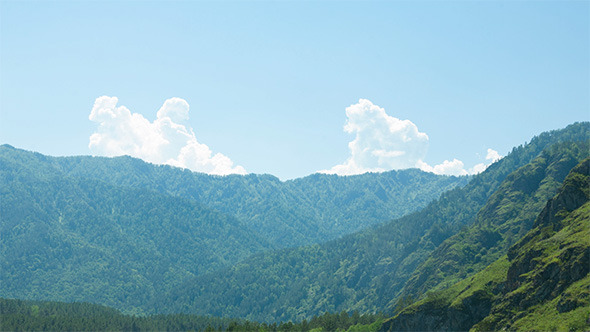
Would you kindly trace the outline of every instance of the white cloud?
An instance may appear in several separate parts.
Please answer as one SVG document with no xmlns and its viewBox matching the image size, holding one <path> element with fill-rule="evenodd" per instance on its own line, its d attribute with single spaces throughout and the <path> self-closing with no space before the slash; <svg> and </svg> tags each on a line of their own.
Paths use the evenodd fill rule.
<svg viewBox="0 0 590 332">
<path fill-rule="evenodd" d="M 192 129 L 183 124 L 189 117 L 189 104 L 181 98 L 173 98 L 166 100 L 162 107 L 157 111 L 157 119 L 151 122 L 138 113 L 133 113 L 124 106 L 117 106 L 118 101 L 116 97 L 103 96 L 96 99 L 94 106 L 89 116 L 90 120 L 99 124 L 97 131 L 90 136 L 89 147 L 93 154 L 108 156 L 128 155 L 158 164 L 167 164 L 206 173 L 224 175 L 233 173 L 246 174 L 245 169 L 241 166 L 234 166 L 232 161 L 226 156 L 220 153 L 213 154 L 207 145 L 198 142 Z"/>
<path fill-rule="evenodd" d="M 464 163 L 457 159 L 453 159 L 452 161 L 446 160 L 442 163 L 438 165 L 431 166 L 424 162 L 420 161 L 418 166 L 422 171 L 430 172 L 441 175 L 453 175 L 458 176 L 471 174 L 464 169 Z"/>
<path fill-rule="evenodd" d="M 488 148 L 487 151 L 486 160 L 490 160 L 491 162 L 492 163 L 497 161 L 503 157 L 496 151 L 492 149 Z"/>
<path fill-rule="evenodd" d="M 488 149 L 486 159 L 489 163 L 480 163 L 467 170 L 463 162 L 455 158 L 451 161 L 447 160 L 440 164 L 432 166 L 423 161 L 427 151 L 429 138 L 427 134 L 419 131 L 416 125 L 408 120 L 401 120 L 387 114 L 384 109 L 365 99 L 360 99 L 358 103 L 350 106 L 346 110 L 347 122 L 343 129 L 348 133 L 355 134 L 354 140 L 349 143 L 350 157 L 342 164 L 337 165 L 329 169 L 318 172 L 323 173 L 346 175 L 359 174 L 367 172 L 380 172 L 394 169 L 417 168 L 425 171 L 443 175 L 463 175 L 476 174 L 482 172 L 492 163 L 502 158 L 498 152 L 492 149 Z"/>
<path fill-rule="evenodd" d="M 487 154 L 485 159 L 488 160 L 488 163 L 478 163 L 468 170 L 464 170 L 464 164 L 462 161 L 455 159 L 452 161 L 445 160 L 442 164 L 437 165 L 433 167 L 423 162 L 420 162 L 419 168 L 425 171 L 430 172 L 441 175 L 453 175 L 457 176 L 462 175 L 472 175 L 477 174 L 482 172 L 489 166 L 494 162 L 502 158 L 502 156 L 496 151 L 492 149 L 488 148 L 487 150 Z"/>
<path fill-rule="evenodd" d="M 455 159 L 452 161 L 445 160 L 442 164 L 437 165 L 433 167 L 421 161 L 417 168 L 419 168 L 425 171 L 430 172 L 441 175 L 453 175 L 457 176 L 462 175 L 472 175 L 477 174 L 482 172 L 489 166 L 494 162 L 502 158 L 502 156 L 496 151 L 492 149 L 488 148 L 486 157 L 487 163 L 479 163 L 475 165 L 471 168 L 467 170 L 464 169 L 464 164 L 462 161 Z"/>
<path fill-rule="evenodd" d="M 469 170 L 469 174 L 477 174 L 482 172 L 490 165 L 486 165 L 485 163 L 479 163 L 475 165 Z"/>
<path fill-rule="evenodd" d="M 358 103 L 346 108 L 347 122 L 343 129 L 348 133 L 355 134 L 355 139 L 349 143 L 350 156 L 343 164 L 337 165 L 328 170 L 319 171 L 325 173 L 347 175 L 369 172 L 379 172 L 387 170 L 416 167 L 425 155 L 428 147 L 428 136 L 424 133 L 419 132 L 417 126 L 409 120 L 401 120 L 387 114 L 384 109 L 365 99 L 360 99 Z"/>
<path fill-rule="evenodd" d="M 479 163 L 477 164 L 469 170 L 469 174 L 477 174 L 482 172 L 493 163 L 501 159 L 502 157 L 498 152 L 490 148 L 487 149 L 487 154 L 485 158 L 488 162 L 486 163 Z"/>
</svg>

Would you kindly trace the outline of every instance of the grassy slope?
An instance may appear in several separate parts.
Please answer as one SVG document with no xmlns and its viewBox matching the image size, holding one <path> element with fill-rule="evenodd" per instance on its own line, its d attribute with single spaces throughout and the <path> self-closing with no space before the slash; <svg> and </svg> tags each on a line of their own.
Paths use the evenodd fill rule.
<svg viewBox="0 0 590 332">
<path fill-rule="evenodd" d="M 530 270 L 520 276 L 522 280 L 518 288 L 498 295 L 494 300 L 494 304 L 490 315 L 474 326 L 474 330 L 480 330 L 484 331 L 506 327 L 517 330 L 582 330 L 590 328 L 587 320 L 590 316 L 590 277 L 587 272 L 588 268 L 579 272 L 574 271 L 588 265 L 590 257 L 590 202 L 572 212 L 563 222 L 566 226 L 558 232 L 547 238 L 536 238 L 534 245 L 526 249 L 540 253 L 533 258 L 537 263 L 534 270 Z"/>
<path fill-rule="evenodd" d="M 443 289 L 481 270 L 507 253 L 509 247 L 521 238 L 531 229 L 533 222 L 550 198 L 556 194 L 564 179 L 572 168 L 589 155 L 589 145 L 586 141 L 576 143 L 561 143 L 544 150 L 542 154 L 531 162 L 509 175 L 479 212 L 473 225 L 468 226 L 442 243 L 423 264 L 417 268 L 403 290 L 403 296 L 418 298 L 427 291 Z"/>
<path fill-rule="evenodd" d="M 504 293 L 495 302 L 490 315 L 474 328 L 484 330 L 502 327 L 532 329 L 542 329 L 554 327 L 562 328 L 579 328 L 583 326 L 590 327 L 587 320 L 590 314 L 589 290 L 585 287 L 590 269 L 590 172 L 590 159 L 586 159 L 569 174 L 558 195 L 549 202 L 536 221 L 535 227 L 520 241 L 511 248 L 508 254 L 511 264 L 508 270 Z"/>
</svg>

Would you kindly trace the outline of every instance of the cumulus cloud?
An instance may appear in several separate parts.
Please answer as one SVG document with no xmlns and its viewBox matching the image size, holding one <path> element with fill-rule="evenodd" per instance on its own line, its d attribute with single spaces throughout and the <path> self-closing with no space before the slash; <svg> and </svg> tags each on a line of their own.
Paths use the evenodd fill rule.
<svg viewBox="0 0 590 332">
<path fill-rule="evenodd" d="M 234 166 L 232 160 L 220 153 L 213 154 L 207 145 L 198 142 L 192 129 L 184 124 L 189 118 L 189 104 L 181 98 L 171 98 L 165 101 L 157 113 L 157 119 L 151 122 L 138 113 L 133 113 L 124 106 L 117 106 L 118 98 L 114 97 L 103 96 L 96 99 L 89 117 L 91 121 L 98 123 L 98 128 L 90 137 L 89 147 L 93 154 L 107 156 L 129 155 L 157 164 L 166 164 L 212 174 L 224 175 L 233 173 L 246 174 L 245 169 L 241 166 Z"/>
<path fill-rule="evenodd" d="M 337 165 L 328 170 L 319 171 L 324 173 L 345 175 L 358 174 L 369 172 L 379 172 L 387 170 L 416 167 L 418 162 L 425 156 L 428 146 L 428 137 L 425 133 L 419 132 L 417 126 L 409 120 L 402 120 L 386 114 L 385 110 L 366 99 L 360 99 L 358 103 L 346 108 L 347 121 L 344 130 L 349 133 L 355 134 L 355 139 L 349 143 L 350 156 L 343 164 Z"/>
<path fill-rule="evenodd" d="M 485 163 L 479 163 L 477 164 L 469 170 L 468 174 L 477 174 L 482 172 L 489 166 L 493 163 L 501 159 L 502 157 L 498 152 L 490 148 L 487 149 L 487 154 L 485 158 L 487 162 Z"/>
<path fill-rule="evenodd" d="M 454 175 L 458 176 L 471 174 L 464 169 L 464 163 L 457 159 L 453 159 L 452 161 L 446 160 L 442 163 L 434 166 L 431 166 L 424 162 L 420 161 L 417 166 L 423 171 L 430 172 L 441 175 Z"/>
<path fill-rule="evenodd" d="M 485 163 L 478 163 L 470 169 L 469 173 L 472 174 L 477 174 L 482 172 L 490 165 L 486 165 Z"/>
<path fill-rule="evenodd" d="M 457 159 L 453 159 L 452 161 L 446 160 L 442 163 L 438 165 L 431 166 L 424 162 L 420 161 L 417 167 L 425 171 L 430 172 L 441 175 L 453 175 L 457 176 L 464 175 L 472 175 L 477 174 L 482 172 L 489 166 L 494 162 L 502 158 L 502 156 L 496 151 L 492 149 L 488 148 L 486 158 L 485 158 L 487 162 L 483 163 L 479 163 L 468 169 L 465 169 L 463 162 Z"/>
<path fill-rule="evenodd" d="M 488 160 L 492 163 L 497 161 L 501 159 L 502 157 L 498 152 L 492 149 L 488 148 L 487 151 L 486 160 Z"/>
<path fill-rule="evenodd" d="M 416 125 L 409 120 L 401 120 L 386 113 L 384 109 L 365 99 L 360 99 L 358 103 L 346 108 L 347 121 L 344 130 L 349 133 L 355 134 L 354 140 L 349 143 L 350 157 L 343 163 L 335 166 L 330 169 L 318 172 L 323 173 L 345 175 L 361 174 L 367 172 L 380 172 L 394 169 L 417 168 L 425 171 L 443 175 L 463 175 L 476 174 L 482 172 L 492 163 L 502 158 L 496 150 L 488 149 L 486 159 L 488 163 L 480 163 L 469 169 L 465 169 L 464 163 L 458 159 L 446 160 L 440 164 L 432 166 L 423 161 L 428 148 L 429 138 L 427 134 L 419 131 Z"/>
</svg>

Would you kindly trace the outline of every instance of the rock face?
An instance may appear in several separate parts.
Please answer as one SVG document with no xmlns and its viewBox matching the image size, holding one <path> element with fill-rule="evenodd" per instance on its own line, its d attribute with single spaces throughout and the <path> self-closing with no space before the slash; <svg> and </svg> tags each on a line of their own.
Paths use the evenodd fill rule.
<svg viewBox="0 0 590 332">
<path fill-rule="evenodd" d="M 586 159 L 570 172 L 557 196 L 550 200 L 535 222 L 535 227 L 520 241 L 508 250 L 508 258 L 511 263 L 507 272 L 503 290 L 496 299 L 489 316 L 474 327 L 483 330 L 494 330 L 506 327 L 512 327 L 525 317 L 524 312 L 534 312 L 536 306 L 546 306 L 551 302 L 556 302 L 552 307 L 559 313 L 566 313 L 580 307 L 588 307 L 588 288 L 573 295 L 572 285 L 587 279 L 590 271 L 590 159 Z M 521 314 L 515 316 L 514 311 Z"/>
<path fill-rule="evenodd" d="M 590 158 L 587 158 L 571 170 L 556 196 L 548 202 L 535 221 L 533 229 L 509 249 L 509 254 L 468 280 L 464 280 L 444 291 L 439 292 L 405 308 L 399 314 L 382 325 L 382 331 L 410 331 L 475 330 L 526 329 L 587 329 L 590 324 L 586 320 L 590 312 L 590 275 Z"/>
<path fill-rule="evenodd" d="M 576 246 L 567 248 L 558 255 L 557 259 L 543 266 L 542 256 L 545 250 L 536 244 L 563 229 L 568 224 L 561 222 L 573 212 L 589 201 L 589 190 L 588 174 L 590 174 L 590 159 L 586 159 L 572 170 L 557 196 L 549 201 L 535 222 L 535 228 L 509 250 L 508 257 L 512 264 L 507 272 L 506 292 L 514 291 L 525 282 L 531 278 L 527 275 L 536 270 L 541 269 L 532 281 L 535 286 L 538 300 L 545 300 L 553 293 L 559 293 L 567 284 L 580 279 L 589 273 L 590 265 L 590 247 L 584 247 Z"/>
<path fill-rule="evenodd" d="M 464 298 L 458 306 L 452 305 L 445 299 L 436 299 L 427 302 L 414 312 L 403 312 L 394 318 L 385 322 L 382 326 L 382 331 L 465 331 L 488 315 L 492 306 L 491 295 L 484 291 L 477 291 L 471 296 Z"/>
</svg>

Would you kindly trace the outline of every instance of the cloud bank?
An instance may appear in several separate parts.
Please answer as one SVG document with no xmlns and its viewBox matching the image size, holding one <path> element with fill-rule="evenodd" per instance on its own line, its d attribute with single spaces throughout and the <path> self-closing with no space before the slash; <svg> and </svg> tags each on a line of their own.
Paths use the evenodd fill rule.
<svg viewBox="0 0 590 332">
<path fill-rule="evenodd" d="M 322 173 L 344 175 L 362 174 L 368 172 L 380 172 L 395 169 L 416 168 L 437 174 L 452 175 L 464 175 L 480 173 L 495 161 L 501 158 L 497 151 L 488 148 L 486 159 L 489 163 L 480 163 L 469 169 L 465 169 L 464 163 L 458 159 L 446 160 L 441 164 L 432 166 L 423 161 L 428 149 L 429 139 L 427 134 L 419 131 L 416 125 L 408 120 L 402 120 L 386 114 L 385 110 L 366 99 L 360 99 L 358 103 L 346 108 L 347 121 L 344 127 L 344 131 L 355 135 L 354 140 L 349 143 L 350 157 L 343 163 L 335 166 L 330 169 L 318 171 Z"/>
<path fill-rule="evenodd" d="M 118 98 L 114 97 L 103 96 L 96 99 L 89 117 L 91 121 L 98 123 L 98 128 L 90 137 L 89 148 L 94 155 L 111 156 L 128 155 L 158 164 L 166 164 L 212 174 L 223 175 L 235 173 L 240 174 L 246 174 L 246 170 L 241 166 L 235 166 L 230 158 L 220 153 L 213 154 L 207 145 L 198 142 L 192 129 L 184 124 L 189 118 L 189 104 L 181 98 L 173 98 L 166 100 L 157 113 L 157 119 L 151 122 L 138 113 L 133 113 L 124 106 L 117 106 Z"/>
</svg>

